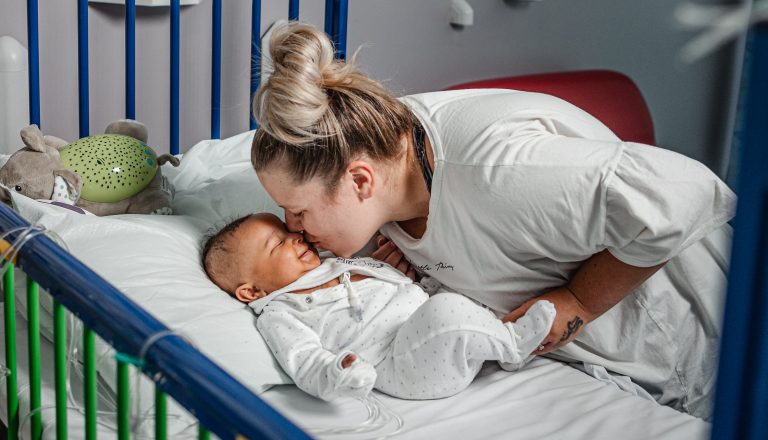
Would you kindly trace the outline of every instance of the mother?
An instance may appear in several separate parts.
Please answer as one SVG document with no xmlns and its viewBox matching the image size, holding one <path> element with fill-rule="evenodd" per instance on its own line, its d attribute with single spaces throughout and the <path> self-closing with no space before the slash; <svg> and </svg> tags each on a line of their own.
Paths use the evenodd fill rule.
<svg viewBox="0 0 768 440">
<path fill-rule="evenodd" d="M 266 191 L 284 209 L 288 226 L 321 247 L 345 257 L 360 251 L 379 230 L 384 235 L 375 254 L 413 276 L 411 267 L 484 304 L 508 320 L 519 318 L 536 297 L 545 297 L 556 305 L 557 319 L 539 354 L 605 367 L 611 373 L 629 376 L 660 402 L 701 417 L 710 416 L 723 286 L 727 264 L 728 220 L 732 214 L 736 196 L 702 164 L 667 150 L 620 141 L 608 128 L 587 113 L 559 99 L 546 95 L 503 90 L 475 90 L 428 93 L 396 99 L 351 64 L 334 60 L 333 46 L 324 33 L 308 25 L 293 23 L 273 31 L 270 53 L 275 70 L 254 100 L 254 113 L 260 125 L 253 142 L 252 163 Z"/>
</svg>

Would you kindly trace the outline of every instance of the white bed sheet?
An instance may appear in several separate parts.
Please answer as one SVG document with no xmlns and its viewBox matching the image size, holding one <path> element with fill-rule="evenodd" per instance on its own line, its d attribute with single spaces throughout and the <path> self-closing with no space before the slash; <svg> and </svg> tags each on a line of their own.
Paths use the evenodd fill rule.
<svg viewBox="0 0 768 440">
<path fill-rule="evenodd" d="M 497 365 L 489 362 L 467 390 L 453 397 L 430 401 L 407 401 L 376 393 L 381 402 L 404 419 L 404 427 L 392 438 L 403 439 L 607 439 L 664 439 L 675 440 L 708 438 L 710 425 L 701 420 L 620 390 L 614 385 L 599 381 L 569 366 L 550 359 L 539 358 L 521 371 L 512 373 L 499 369 Z M 365 410 L 360 402 L 350 399 L 327 403 L 309 396 L 292 386 L 277 386 L 260 395 L 287 417 L 306 430 L 343 426 L 354 426 L 367 418 Z M 327 435 L 326 438 L 374 438 L 395 431 L 395 422 L 391 423 L 365 437 L 346 435 Z"/>
<path fill-rule="evenodd" d="M 708 438 L 711 425 L 701 420 L 621 390 L 614 385 L 599 381 L 567 365 L 548 359 L 538 358 L 521 371 L 512 373 L 501 370 L 490 361 L 467 390 L 450 398 L 428 401 L 410 401 L 393 398 L 377 392 L 377 396 L 387 408 L 403 418 L 404 426 L 392 439 L 495 439 L 504 438 L 527 439 L 620 439 L 624 440 L 657 439 L 679 440 Z M 356 426 L 368 417 L 363 404 L 353 399 L 342 399 L 328 403 L 308 395 L 292 385 L 281 385 L 262 393 L 261 397 L 299 426 L 307 430 Z M 25 323 L 22 319 L 17 325 L 19 384 L 22 418 L 28 413 L 28 385 Z M 196 438 L 197 434 L 193 418 L 174 404 L 168 411 L 176 418 L 170 422 L 170 439 Z M 51 344 L 44 338 L 42 371 L 43 383 L 43 407 L 51 406 L 54 398 Z M 392 433 L 396 426 L 393 421 L 378 430 L 364 434 L 330 434 L 317 437 L 330 439 L 375 438 Z M 83 414 L 70 408 L 68 419 L 70 438 L 80 438 L 84 424 Z M 46 427 L 43 438 L 55 439 L 53 408 L 42 412 Z M 152 433 L 153 421 L 149 418 L 136 429 L 139 437 Z M 99 426 L 99 438 L 113 438 L 116 433 L 104 426 Z M 74 375 L 71 384 L 79 402 L 82 382 Z M 142 394 L 143 408 L 152 401 L 151 389 L 144 389 Z M 102 393 L 101 410 L 115 411 L 105 400 Z M 115 417 L 99 416 L 104 423 L 115 424 Z M 29 438 L 29 423 L 22 428 L 22 438 Z M 3 420 L 5 421 L 5 399 L 3 395 Z"/>
</svg>

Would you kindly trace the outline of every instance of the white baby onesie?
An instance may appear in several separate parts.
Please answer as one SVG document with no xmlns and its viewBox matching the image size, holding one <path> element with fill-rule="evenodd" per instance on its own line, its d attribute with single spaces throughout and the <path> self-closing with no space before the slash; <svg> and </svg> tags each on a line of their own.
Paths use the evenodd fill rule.
<svg viewBox="0 0 768 440">
<path fill-rule="evenodd" d="M 549 332 L 555 314 L 554 305 L 545 301 L 538 302 L 518 322 L 504 324 L 489 311 L 467 298 L 454 293 L 442 292 L 430 298 L 422 289 L 398 271 L 385 263 L 369 258 L 350 259 L 328 258 L 318 267 L 290 285 L 250 304 L 259 316 L 257 326 L 282 367 L 302 390 L 326 400 L 342 396 L 359 396 L 367 394 L 373 387 L 396 397 L 415 399 L 439 398 L 453 395 L 468 386 L 486 360 L 496 360 L 513 370 L 523 366 L 531 353 Z M 343 279 L 339 285 L 305 294 L 290 293 L 319 285 L 336 278 Z M 352 352 L 359 359 L 346 369 L 341 367 L 342 360 Z M 350 282 L 350 274 L 364 274 L 370 278 Z"/>
</svg>

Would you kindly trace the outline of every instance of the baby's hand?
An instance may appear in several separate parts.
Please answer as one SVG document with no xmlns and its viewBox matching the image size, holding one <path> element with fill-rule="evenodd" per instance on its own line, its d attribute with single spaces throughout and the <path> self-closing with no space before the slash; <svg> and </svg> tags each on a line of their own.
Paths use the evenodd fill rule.
<svg viewBox="0 0 768 440">
<path fill-rule="evenodd" d="M 337 379 L 335 390 L 339 396 L 356 397 L 363 397 L 370 393 L 375 383 L 377 375 L 376 371 L 372 364 L 358 358 L 353 354 L 348 354 L 342 361 L 342 370 Z"/>
</svg>

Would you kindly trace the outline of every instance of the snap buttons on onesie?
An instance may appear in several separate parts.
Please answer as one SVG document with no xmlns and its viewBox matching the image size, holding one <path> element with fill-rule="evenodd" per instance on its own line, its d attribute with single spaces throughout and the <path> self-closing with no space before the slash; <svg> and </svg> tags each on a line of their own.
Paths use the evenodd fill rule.
<svg viewBox="0 0 768 440">
<path fill-rule="evenodd" d="M 313 301 L 311 296 L 307 296 L 305 299 L 305 302 L 309 304 Z"/>
</svg>

